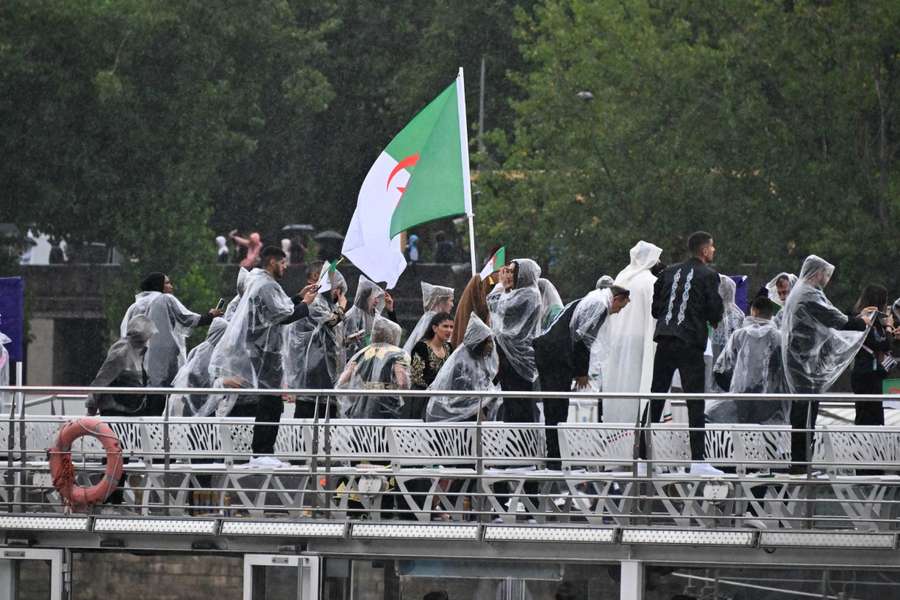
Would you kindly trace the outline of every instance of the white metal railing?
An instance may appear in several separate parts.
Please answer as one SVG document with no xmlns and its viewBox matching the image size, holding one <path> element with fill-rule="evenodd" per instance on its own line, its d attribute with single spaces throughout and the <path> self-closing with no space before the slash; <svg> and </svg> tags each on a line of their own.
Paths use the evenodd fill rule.
<svg viewBox="0 0 900 600">
<path fill-rule="evenodd" d="M 90 507 L 89 511 L 128 515 L 232 518 L 236 516 L 332 522 L 364 516 L 372 520 L 449 521 L 459 523 L 560 523 L 568 527 L 679 528 L 704 532 L 762 527 L 774 531 L 835 531 L 893 535 L 900 499 L 900 427 L 833 426 L 791 430 L 789 426 L 707 425 L 705 435 L 708 462 L 728 472 L 717 477 L 691 475 L 687 424 L 599 423 L 562 423 L 554 427 L 533 423 L 470 422 L 424 423 L 420 421 L 331 419 L 323 409 L 324 418 L 280 421 L 274 453 L 286 466 L 255 468 L 250 445 L 255 428 L 277 425 L 246 418 L 104 417 L 119 437 L 127 460 L 121 503 Z M 47 454 L 58 429 L 74 415 L 32 415 L 25 409 L 61 398 L 93 393 L 139 394 L 222 393 L 211 389 L 9 387 L 0 390 L 13 396 L 7 418 L 0 425 L 0 448 L 5 448 L 0 489 L 0 512 L 22 515 L 64 513 L 68 510 L 49 478 Z M 97 480 L 104 467 L 101 446 L 83 437 L 71 451 L 82 484 Z M 464 392 L 467 397 L 518 399 L 566 398 L 639 400 L 633 394 Z M 702 395 L 707 399 L 837 402 L 886 400 L 881 396 Z M 428 397 L 429 391 L 363 390 L 277 390 L 281 393 L 316 396 L 323 405 L 342 395 Z M 798 464 L 790 456 L 791 437 L 806 432 L 808 461 Z M 558 436 L 561 456 L 548 456 L 546 441 L 551 432 Z M 697 398 L 697 394 L 647 394 L 645 398 L 677 400 Z M 271 394 L 273 390 L 228 390 L 239 395 Z M 640 438 L 648 441 L 646 458 L 640 458 Z"/>
</svg>

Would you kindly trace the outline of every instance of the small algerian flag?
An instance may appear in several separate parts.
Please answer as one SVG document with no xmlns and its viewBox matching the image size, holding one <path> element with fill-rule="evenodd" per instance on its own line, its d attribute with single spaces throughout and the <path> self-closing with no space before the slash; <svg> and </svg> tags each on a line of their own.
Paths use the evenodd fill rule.
<svg viewBox="0 0 900 600">
<path fill-rule="evenodd" d="M 498 249 L 497 249 L 487 262 L 480 273 L 481 280 L 485 280 L 492 274 L 497 271 L 506 264 L 506 257 L 505 246 L 502 246 Z"/>
<path fill-rule="evenodd" d="M 445 217 L 472 213 L 471 192 L 463 78 L 461 69 L 457 79 L 408 123 L 387 146 L 370 169 L 360 190 L 357 205 L 341 252 L 373 281 L 386 281 L 388 288 L 394 287 L 406 264 L 397 234 L 422 223 Z"/>
<path fill-rule="evenodd" d="M 319 285 L 318 294 L 332 290 L 333 279 L 332 274 L 336 272 L 337 266 L 343 259 L 343 256 L 342 258 L 329 261 L 328 268 L 323 268 L 319 278 L 318 285 Z"/>
</svg>

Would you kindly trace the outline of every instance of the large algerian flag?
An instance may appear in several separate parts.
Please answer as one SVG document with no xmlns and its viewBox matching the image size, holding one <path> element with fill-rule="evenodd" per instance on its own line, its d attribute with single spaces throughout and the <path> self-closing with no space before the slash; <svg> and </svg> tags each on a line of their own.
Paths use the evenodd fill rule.
<svg viewBox="0 0 900 600">
<path fill-rule="evenodd" d="M 373 281 L 386 281 L 389 288 L 393 287 L 406 265 L 401 248 L 399 233 L 419 224 L 445 217 L 472 213 L 467 132 L 462 69 L 457 79 L 408 123 L 383 151 L 369 171 L 360 190 L 357 205 L 341 252 Z"/>
<path fill-rule="evenodd" d="M 480 274 L 481 280 L 484 280 L 497 271 L 506 264 L 506 255 L 505 246 L 502 246 L 496 250 L 486 263 Z"/>
</svg>

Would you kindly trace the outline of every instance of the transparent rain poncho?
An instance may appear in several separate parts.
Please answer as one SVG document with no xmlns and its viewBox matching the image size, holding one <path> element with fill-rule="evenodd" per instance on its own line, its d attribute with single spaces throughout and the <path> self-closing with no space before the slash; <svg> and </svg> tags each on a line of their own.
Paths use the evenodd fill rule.
<svg viewBox="0 0 900 600">
<path fill-rule="evenodd" d="M 145 370 L 145 355 L 149 342 L 157 332 L 154 322 L 145 315 L 136 315 L 129 320 L 126 327 L 125 335 L 112 344 L 103 363 L 91 384 L 91 387 L 146 387 L 148 382 L 144 380 Z M 127 414 L 140 414 L 146 406 L 146 397 L 138 395 L 91 394 L 86 403 L 87 408 L 96 408 L 102 411 L 114 411 Z"/>
<path fill-rule="evenodd" d="M 736 305 L 736 284 L 731 278 L 720 274 L 719 294 L 723 300 L 724 310 L 723 318 L 713 330 L 711 338 L 713 361 L 717 359 L 732 333 L 741 327 L 745 316 L 744 312 Z"/>
<path fill-rule="evenodd" d="M 365 346 L 369 344 L 375 318 L 381 315 L 385 305 L 385 292 L 375 283 L 363 275 L 360 275 L 352 307 L 347 312 L 344 319 L 344 328 L 345 342 L 349 354 L 355 353 Z M 359 332 L 363 332 L 355 337 Z"/>
<path fill-rule="evenodd" d="M 210 362 L 210 376 L 217 387 L 230 379 L 232 385 L 250 388 L 265 388 L 274 389 L 282 387 L 283 372 L 281 351 L 284 337 L 278 325 L 293 314 L 294 304 L 275 279 L 265 270 L 253 269 L 248 277 L 245 291 L 222 339 L 215 347 Z"/>
<path fill-rule="evenodd" d="M 120 336 L 125 337 L 129 320 L 138 315 L 145 315 L 153 321 L 157 329 L 157 333 L 149 342 L 145 362 L 150 387 L 168 387 L 178 370 L 186 361 L 186 339 L 192 328 L 196 327 L 200 319 L 200 315 L 189 310 L 173 295 L 155 291 L 145 291 L 137 294 L 134 302 L 127 310 L 120 326 Z"/>
<path fill-rule="evenodd" d="M 651 313 L 654 285 L 657 279 L 650 271 L 659 261 L 663 249 L 651 243 L 640 241 L 630 251 L 630 263 L 616 276 L 615 285 L 630 290 L 629 303 L 617 314 L 610 316 L 609 329 L 610 346 L 607 358 L 600 367 L 602 390 L 606 392 L 633 392 L 648 393 L 651 387 L 655 349 L 653 338 L 656 322 Z M 632 423 L 637 421 L 639 409 L 637 400 L 603 399 L 603 414 L 605 422 Z M 592 348 L 592 364 L 596 364 L 599 359 Z"/>
<path fill-rule="evenodd" d="M 236 294 L 232 300 L 228 303 L 223 316 L 226 321 L 230 321 L 238 307 L 242 295 L 245 289 L 248 277 L 249 277 L 249 271 L 243 267 L 240 267 L 238 273 L 236 283 Z"/>
<path fill-rule="evenodd" d="M 799 278 L 792 273 L 782 272 L 777 275 L 767 283 L 765 287 L 767 291 L 769 300 L 770 300 L 780 306 L 784 306 L 784 301 L 782 301 L 778 293 L 777 286 L 777 281 L 785 277 L 789 280 L 789 292 L 793 288 Z"/>
<path fill-rule="evenodd" d="M 602 380 L 602 365 L 607 359 L 611 344 L 609 333 L 609 327 L 604 327 L 609 321 L 609 311 L 612 301 L 612 291 L 608 288 L 593 290 L 580 300 L 573 313 L 569 325 L 572 344 L 581 343 L 590 350 L 589 367 L 588 374 L 597 373 Z"/>
<path fill-rule="evenodd" d="M 784 383 L 781 352 L 781 333 L 771 320 L 747 316 L 742 327 L 735 331 L 729 339 L 714 366 L 714 372 L 730 378 L 730 386 L 726 391 L 733 393 L 784 393 Z M 790 414 L 790 401 L 741 401 L 722 399 L 707 402 L 707 414 L 710 422 L 729 423 L 788 424 Z"/>
<path fill-rule="evenodd" d="M 538 279 L 538 286 L 541 297 L 541 312 L 540 316 L 541 328 L 541 332 L 545 332 L 549 327 L 557 316 L 562 312 L 564 305 L 558 291 L 552 282 L 544 278 Z"/>
<path fill-rule="evenodd" d="M 842 331 L 850 319 L 828 300 L 823 291 L 835 268 L 821 257 L 811 255 L 804 261 L 798 281 L 792 289 L 783 309 L 784 315 L 781 326 L 783 363 L 788 390 L 793 393 L 826 393 L 843 372 L 852 362 L 864 341 L 867 331 Z"/>
<path fill-rule="evenodd" d="M 429 284 L 421 281 L 424 313 L 415 326 L 403 346 L 406 352 L 411 353 L 414 347 L 424 336 L 433 317 L 440 312 L 451 313 L 455 290 L 450 287 Z"/>
<path fill-rule="evenodd" d="M 789 282 L 789 287 L 788 294 L 798 280 L 797 276 L 791 273 L 781 272 L 765 285 L 768 294 L 768 298 L 775 303 L 779 307 L 783 307 L 784 302 L 779 296 L 777 288 L 777 281 L 783 277 L 787 278 Z M 784 314 L 783 309 L 774 315 L 773 321 L 776 326 L 780 328 Z"/>
<path fill-rule="evenodd" d="M 490 343 L 491 329 L 475 313 L 471 313 L 462 344 L 454 350 L 428 389 L 435 391 L 499 391 L 499 386 L 493 383 L 496 377 L 499 363 L 496 351 L 491 344 L 490 351 L 485 354 L 486 343 Z M 482 405 L 484 418 L 494 420 L 501 403 L 500 398 L 482 399 L 477 397 L 457 396 L 432 396 L 426 406 L 425 421 L 458 421 L 473 420 Z"/>
<path fill-rule="evenodd" d="M 532 344 L 533 337 L 540 334 L 541 299 L 538 282 L 541 270 L 537 263 L 530 259 L 516 259 L 518 274 L 515 288 L 506 292 L 502 286 L 497 287 L 488 295 L 487 300 L 491 315 L 491 324 L 495 342 L 503 352 L 509 363 L 521 378 L 533 382 L 537 377 L 537 372 Z"/>
<path fill-rule="evenodd" d="M 348 362 L 338 382 L 337 389 L 366 390 L 408 390 L 411 384 L 410 365 L 410 357 L 399 345 L 401 330 L 400 326 L 383 317 L 377 317 L 373 325 L 372 343 L 355 354 Z M 367 396 L 363 391 L 362 395 L 343 396 L 338 399 L 340 417 L 369 419 L 386 418 L 399 418 L 405 401 L 399 396 Z"/>
<path fill-rule="evenodd" d="M 185 363 L 174 378 L 172 388 L 213 388 L 213 382 L 210 378 L 209 367 L 213 351 L 226 332 L 229 323 L 223 318 L 217 316 L 209 326 L 206 339 L 191 350 Z M 223 394 L 208 395 L 202 394 L 173 394 L 169 396 L 168 405 L 169 414 L 173 416 L 194 416 L 203 417 L 213 414 L 223 398 Z"/>
<path fill-rule="evenodd" d="M 309 316 L 285 327 L 284 363 L 286 387 L 301 389 L 332 389 L 344 367 L 344 360 L 342 311 L 334 301 L 333 292 L 340 290 L 346 295 L 347 291 L 346 280 L 340 272 L 336 270 L 328 275 L 331 279 L 331 289 L 318 295 L 309 307 Z M 302 396 L 295 399 L 299 402 L 314 402 L 316 398 L 312 396 Z"/>
<path fill-rule="evenodd" d="M 9 354 L 4 345 L 11 343 L 11 339 L 0 331 L 0 386 L 4 386 L 9 385 Z"/>
<path fill-rule="evenodd" d="M 596 282 L 595 289 L 603 289 L 611 287 L 615 283 L 612 277 L 608 275 L 602 275 Z"/>
</svg>

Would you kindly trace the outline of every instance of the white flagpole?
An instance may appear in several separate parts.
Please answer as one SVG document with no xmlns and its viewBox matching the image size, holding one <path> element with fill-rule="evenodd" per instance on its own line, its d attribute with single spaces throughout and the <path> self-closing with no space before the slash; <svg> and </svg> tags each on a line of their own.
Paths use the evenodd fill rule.
<svg viewBox="0 0 900 600">
<path fill-rule="evenodd" d="M 477 274 L 475 242 L 474 235 L 474 214 L 472 202 L 467 124 L 466 113 L 464 79 L 463 68 L 460 66 L 457 83 L 457 94 L 462 166 L 462 172 L 464 192 L 464 201 L 468 223 L 471 268 L 473 276 Z"/>
</svg>

